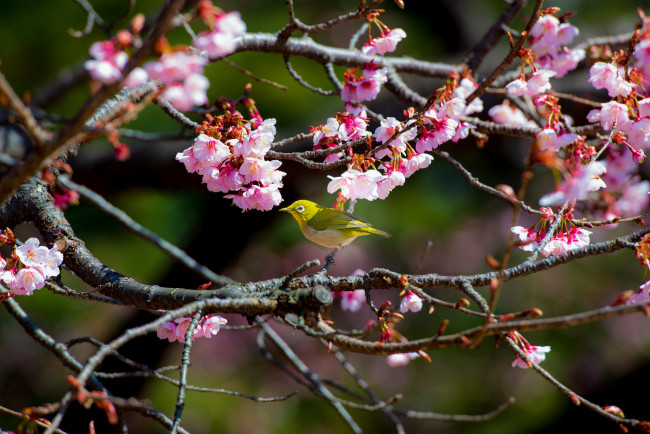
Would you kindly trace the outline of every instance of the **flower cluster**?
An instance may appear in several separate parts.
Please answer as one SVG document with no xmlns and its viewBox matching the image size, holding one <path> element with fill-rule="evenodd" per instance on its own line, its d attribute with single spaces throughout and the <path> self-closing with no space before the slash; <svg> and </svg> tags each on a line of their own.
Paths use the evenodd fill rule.
<svg viewBox="0 0 650 434">
<path fill-rule="evenodd" d="M 267 119 L 260 123 L 256 120 L 246 123 L 239 113 L 210 117 L 203 125 L 201 134 L 196 138 L 193 145 L 177 155 L 176 159 L 184 164 L 188 172 L 201 174 L 209 191 L 218 192 L 237 192 L 224 197 L 233 199 L 234 204 L 243 210 L 254 209 L 266 211 L 283 201 L 279 190 L 282 185 L 281 179 L 286 174 L 278 169 L 281 164 L 278 160 L 268 161 L 264 159 L 275 136 L 275 119 Z"/>
<path fill-rule="evenodd" d="M 539 65 L 542 69 L 547 69 L 554 72 L 556 77 L 561 78 L 568 72 L 576 68 L 579 62 L 585 58 L 586 54 L 584 49 L 569 49 L 567 47 L 579 33 L 579 30 L 574 26 L 566 22 L 562 22 L 552 14 L 559 10 L 555 8 L 550 8 L 546 10 L 544 15 L 540 17 L 531 30 L 530 37 L 530 49 L 533 54 L 535 63 Z"/>
<path fill-rule="evenodd" d="M 166 52 L 156 61 L 146 63 L 144 69 L 150 79 L 156 80 L 164 85 L 161 96 L 179 110 L 184 111 L 190 110 L 194 106 L 206 105 L 208 101 L 206 92 L 209 85 L 207 78 L 203 75 L 203 69 L 207 62 L 207 58 L 184 51 Z"/>
<path fill-rule="evenodd" d="M 372 61 L 364 63 L 363 69 L 355 68 L 351 69 L 345 72 L 344 76 L 345 82 L 341 91 L 341 98 L 344 102 L 357 103 L 364 101 L 369 101 L 375 99 L 381 89 L 381 87 L 387 80 L 387 70 L 380 67 Z"/>
<path fill-rule="evenodd" d="M 160 59 L 146 63 L 143 67 L 137 67 L 132 70 L 123 82 L 124 87 L 137 87 L 149 80 L 156 80 L 163 85 L 160 95 L 178 110 L 187 111 L 196 106 L 208 104 L 207 90 L 210 82 L 203 74 L 203 68 L 208 62 L 208 56 L 213 59 L 234 52 L 236 39 L 246 31 L 246 27 L 238 12 L 226 13 L 215 7 L 207 0 L 202 0 L 197 6 L 198 14 L 210 29 L 199 34 L 193 42 L 194 48 L 187 46 L 170 47 L 163 39 L 157 46 L 161 53 Z M 122 71 L 128 60 L 127 50 L 131 50 L 143 24 L 143 17 L 139 16 L 132 21 L 132 31 L 122 30 L 111 40 L 94 43 L 89 50 L 93 60 L 85 61 L 85 66 L 93 79 L 105 84 L 113 83 L 123 78 Z M 198 50 L 200 54 L 194 54 Z"/>
<path fill-rule="evenodd" d="M 198 13 L 209 29 L 198 34 L 193 44 L 199 50 L 204 52 L 212 59 L 225 56 L 232 53 L 235 49 L 236 39 L 246 32 L 246 25 L 241 19 L 239 12 L 234 12 L 226 13 L 214 7 L 210 1 L 203 0 L 198 3 L 197 8 Z"/>
<path fill-rule="evenodd" d="M 387 80 L 387 72 L 386 68 L 381 68 L 372 61 L 363 63 L 363 68 L 353 68 L 346 71 L 344 75 L 345 82 L 341 94 L 342 100 L 347 103 L 358 103 L 373 100 L 378 94 L 382 86 Z M 369 42 L 362 47 L 361 53 L 368 55 L 382 55 L 394 51 L 398 43 L 406 37 L 406 33 L 400 28 L 390 29 L 378 20 L 374 15 L 370 21 L 377 25 L 380 31 L 380 36 L 376 38 L 371 39 L 369 34 Z"/>
<path fill-rule="evenodd" d="M 459 118 L 483 110 L 483 102 L 477 98 L 467 105 L 466 98 L 478 87 L 470 77 L 461 78 L 453 75 L 439 97 L 419 120 L 411 119 L 404 123 L 393 117 L 384 118 L 371 136 L 381 145 L 376 148 L 374 157 L 370 158 L 350 153 L 351 160 L 346 171 L 338 177 L 332 177 L 327 189 L 330 194 L 339 191 L 339 197 L 345 200 L 364 199 L 368 200 L 385 199 L 395 187 L 403 185 L 406 179 L 418 170 L 428 167 L 433 158 L 427 152 L 450 140 L 456 142 L 466 137 L 473 126 Z M 340 145 L 342 138 L 332 142 L 331 138 L 345 125 L 330 118 L 327 125 L 319 127 L 314 139 L 321 148 Z M 417 138 L 419 129 L 420 134 L 413 148 L 408 142 Z M 362 138 L 366 133 L 356 135 Z"/>
<path fill-rule="evenodd" d="M 182 343 L 185 342 L 185 336 L 193 317 L 179 317 L 172 321 L 167 322 L 157 329 L 157 336 L 161 339 L 167 339 L 171 342 L 178 341 Z M 215 335 L 220 331 L 220 327 L 227 324 L 227 320 L 215 314 L 211 314 L 201 318 L 196 328 L 194 329 L 193 340 L 198 337 L 210 338 Z"/>
<path fill-rule="evenodd" d="M 107 84 L 115 82 L 122 78 L 122 71 L 128 60 L 128 56 L 126 52 L 118 48 L 116 39 L 111 41 L 102 41 L 93 43 L 90 48 L 89 52 L 93 59 L 85 62 L 84 66 L 94 80 Z"/>
<path fill-rule="evenodd" d="M 563 221 L 561 225 L 561 229 L 557 231 L 543 247 L 541 253 L 546 257 L 553 255 L 558 255 L 567 251 L 587 246 L 590 242 L 590 236 L 591 232 L 583 228 L 572 226 L 570 221 L 573 218 L 572 209 L 562 217 Z M 547 224 L 551 224 L 556 217 L 550 208 L 545 207 L 541 209 L 545 214 L 532 228 L 525 228 L 521 226 L 515 226 L 511 228 L 511 232 L 518 236 L 520 248 L 525 251 L 534 251 L 544 239 L 548 233 L 544 229 Z"/>
<path fill-rule="evenodd" d="M 314 133 L 313 138 L 314 150 L 319 150 L 337 147 L 346 142 L 355 140 L 360 138 L 369 137 L 371 133 L 367 129 L 368 120 L 365 111 L 362 109 L 353 114 L 352 110 L 344 113 L 339 113 L 327 120 L 326 124 L 310 128 L 311 132 Z M 339 160 L 343 155 L 340 151 L 326 156 L 324 162 L 330 162 Z"/>
<path fill-rule="evenodd" d="M 0 257 L 0 278 L 11 292 L 16 295 L 32 295 L 33 291 L 44 287 L 46 279 L 60 275 L 59 267 L 63 260 L 63 256 L 56 247 L 50 248 L 41 245 L 37 238 L 30 238 L 23 244 L 15 247 L 11 257 L 7 259 Z M 11 232 L 7 229 L 0 238 L 3 243 L 14 244 L 15 240 Z"/>
</svg>

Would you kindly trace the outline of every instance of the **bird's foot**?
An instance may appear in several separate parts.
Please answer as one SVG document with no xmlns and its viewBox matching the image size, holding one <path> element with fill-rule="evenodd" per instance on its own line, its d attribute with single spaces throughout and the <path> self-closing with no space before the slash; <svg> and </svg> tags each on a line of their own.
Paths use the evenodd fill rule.
<svg viewBox="0 0 650 434">
<path fill-rule="evenodd" d="M 341 248 L 337 248 L 331 253 L 327 256 L 325 258 L 326 263 L 325 264 L 318 274 L 326 274 L 330 266 L 334 264 L 334 258 L 340 249 Z"/>
</svg>

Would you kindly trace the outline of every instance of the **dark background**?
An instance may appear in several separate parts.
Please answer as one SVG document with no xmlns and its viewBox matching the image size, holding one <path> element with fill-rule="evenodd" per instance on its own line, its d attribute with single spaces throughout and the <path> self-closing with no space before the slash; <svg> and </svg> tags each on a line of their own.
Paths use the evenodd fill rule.
<svg viewBox="0 0 650 434">
<path fill-rule="evenodd" d="M 74 165 L 74 180 L 96 190 L 139 222 L 183 248 L 200 262 L 239 281 L 255 281 L 285 274 L 307 260 L 324 257 L 328 251 L 303 239 L 293 219 L 281 212 L 242 212 L 219 194 L 207 192 L 197 175 L 187 174 L 173 156 L 192 144 L 191 134 L 183 140 L 146 142 L 124 139 L 132 147 L 132 157 L 124 162 L 115 162 L 110 145 L 101 139 L 85 145 Z M 430 352 L 431 364 L 419 358 L 405 368 L 389 368 L 383 358 L 348 355 L 382 399 L 402 392 L 400 406 L 421 411 L 473 414 L 488 412 L 513 395 L 517 404 L 493 420 L 476 424 L 405 420 L 407 432 L 472 433 L 527 433 L 583 431 L 617 432 L 619 428 L 581 407 L 574 407 L 561 393 L 532 372 L 509 367 L 513 357 L 508 349 L 488 339 L 473 351 L 454 348 Z M 483 257 L 502 253 L 511 220 L 510 206 L 468 186 L 463 177 L 438 157 L 427 170 L 420 171 L 383 201 L 359 202 L 354 213 L 393 235 L 389 240 L 367 237 L 342 250 L 330 272 L 337 276 L 381 266 L 400 272 L 412 271 L 427 240 L 434 243 L 421 268 L 422 273 L 471 274 L 488 271 Z M 193 349 L 191 383 L 263 396 L 278 396 L 297 390 L 300 394 L 284 402 L 261 404 L 231 396 L 189 392 L 182 422 L 191 432 L 276 433 L 345 431 L 344 424 L 330 407 L 262 359 L 255 345 L 255 332 L 222 332 L 211 340 L 197 340 Z M 553 346 L 544 365 L 558 380 L 599 404 L 618 404 L 629 417 L 649 418 L 639 391 L 647 389 L 650 348 L 647 319 L 637 315 L 564 330 L 526 333 L 532 344 Z M 75 2 L 32 1 L 27 5 L 7 1 L 0 8 L 0 69 L 20 94 L 39 95 L 39 89 L 62 73 L 80 67 L 92 42 L 107 38 L 99 28 L 83 39 L 72 38 L 66 30 L 83 28 L 86 16 Z M 620 252 L 609 256 L 589 258 L 504 285 L 499 313 L 537 307 L 550 317 L 610 304 L 625 289 L 636 288 L 645 278 L 632 252 Z M 408 35 L 393 55 L 457 64 L 503 9 L 501 1 L 408 2 L 403 12 L 387 1 L 382 20 L 391 27 L 402 27 Z M 69 208 L 65 214 L 96 256 L 113 268 L 144 283 L 193 288 L 203 282 L 87 204 Z M 0 310 L 0 403 L 15 410 L 58 400 L 66 389 L 65 374 L 54 358 L 26 336 L 8 315 Z M 344 108 L 340 99 L 317 96 L 292 81 L 279 55 L 240 53 L 231 60 L 258 75 L 290 87 L 286 92 L 254 81 L 252 94 L 263 116 L 277 118 L 278 139 L 308 130 Z M 106 341 L 127 327 L 147 320 L 145 313 L 59 297 L 41 290 L 35 296 L 18 298 L 33 320 L 60 341 L 85 334 Z M 442 145 L 484 183 L 517 185 L 530 140 L 494 137 L 480 150 L 472 140 Z M 590 37 L 631 31 L 637 19 L 635 8 L 644 4 L 631 1 L 561 1 L 545 4 L 579 12 L 571 21 L 582 31 L 576 43 Z M 341 172 L 312 172 L 285 161 L 284 205 L 303 197 L 331 206 L 336 196 L 326 194 L 327 176 Z M 227 11 L 240 10 L 250 32 L 277 32 L 287 21 L 285 2 L 241 1 L 217 4 Z M 314 371 L 354 386 L 325 347 L 284 327 L 275 327 Z M 176 396 L 174 386 L 157 381 L 126 380 L 108 384 L 113 392 L 150 400 L 157 409 L 172 415 Z M 475 325 L 475 321 L 440 308 L 433 314 L 408 314 L 398 329 L 409 339 L 432 335 L 443 319 L 451 319 L 449 333 Z M 205 68 L 211 84 L 208 96 L 238 98 L 249 79 L 222 62 Z M 153 337 L 133 345 L 133 357 L 157 367 L 180 362 L 181 345 L 162 342 Z M 355 6 L 349 2 L 296 1 L 297 16 L 308 25 L 331 18 Z M 128 128 L 147 132 L 177 134 L 181 129 L 156 106 L 150 106 Z M 554 88 L 606 101 L 606 93 L 590 88 L 584 68 L 554 82 Z M 49 112 L 71 117 L 91 91 L 87 83 L 81 83 L 71 93 L 47 106 Z M 389 421 L 380 414 L 351 411 L 366 432 L 391 432 Z M 330 88 L 320 65 L 294 58 L 294 67 L 315 86 Z M 532 205 L 554 186 L 548 169 L 538 169 L 527 199 Z M 370 106 L 374 111 L 399 117 L 405 107 L 384 90 Z M 345 47 L 358 22 L 315 37 L 318 42 Z M 362 327 L 371 316 L 367 310 L 355 314 L 334 309 L 331 314 L 339 326 Z M 127 5 L 104 0 L 92 3 L 107 22 L 119 16 Z M 442 85 L 442 81 L 405 77 L 409 84 L 426 96 Z M 163 432 L 158 426 L 134 414 L 128 417 L 133 432 Z M 508 49 L 504 40 L 477 72 L 484 76 Z M 628 225 L 614 230 L 596 230 L 591 240 L 604 240 L 635 229 Z M 152 15 L 160 4 L 154 0 L 137 2 L 136 11 Z M 455 301 L 460 296 L 447 288 L 430 291 L 434 296 Z M 0 412 L 1 429 L 15 429 L 17 420 Z M 374 290 L 374 301 L 398 300 L 397 294 Z M 189 43 L 187 35 L 178 30 L 169 35 L 171 43 Z M 85 287 L 68 273 L 63 280 L 77 289 Z M 80 359 L 91 352 L 88 345 L 74 349 Z M 486 96 L 483 117 L 498 98 Z M 573 112 L 577 124 L 585 123 L 583 110 Z M 33 233 L 27 224 L 17 232 L 25 238 Z M 243 324 L 241 317 L 229 316 L 230 324 Z M 520 224 L 531 225 L 534 220 L 524 215 Z M 520 30 L 525 25 L 518 19 L 512 26 Z M 517 251 L 513 264 L 526 257 Z M 120 364 L 102 369 L 121 369 Z"/>
</svg>

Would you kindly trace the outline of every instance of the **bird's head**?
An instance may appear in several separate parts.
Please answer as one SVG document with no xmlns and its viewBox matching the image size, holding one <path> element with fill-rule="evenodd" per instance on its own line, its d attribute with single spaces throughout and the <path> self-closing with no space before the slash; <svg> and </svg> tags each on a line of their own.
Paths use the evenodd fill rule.
<svg viewBox="0 0 650 434">
<path fill-rule="evenodd" d="M 298 200 L 293 203 L 287 207 L 280 209 L 280 211 L 288 212 L 299 222 L 307 222 L 312 219 L 317 212 L 318 212 L 319 206 L 311 201 L 305 200 Z"/>
</svg>

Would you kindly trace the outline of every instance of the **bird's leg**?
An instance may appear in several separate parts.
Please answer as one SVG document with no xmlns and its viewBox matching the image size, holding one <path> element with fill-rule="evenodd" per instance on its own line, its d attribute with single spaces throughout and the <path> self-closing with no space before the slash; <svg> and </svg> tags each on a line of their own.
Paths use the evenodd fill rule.
<svg viewBox="0 0 650 434">
<path fill-rule="evenodd" d="M 321 270 L 321 273 L 325 273 L 334 262 L 334 258 L 337 253 L 342 249 L 342 247 L 338 247 L 331 253 L 325 258 L 326 262 L 324 266 Z"/>
</svg>

